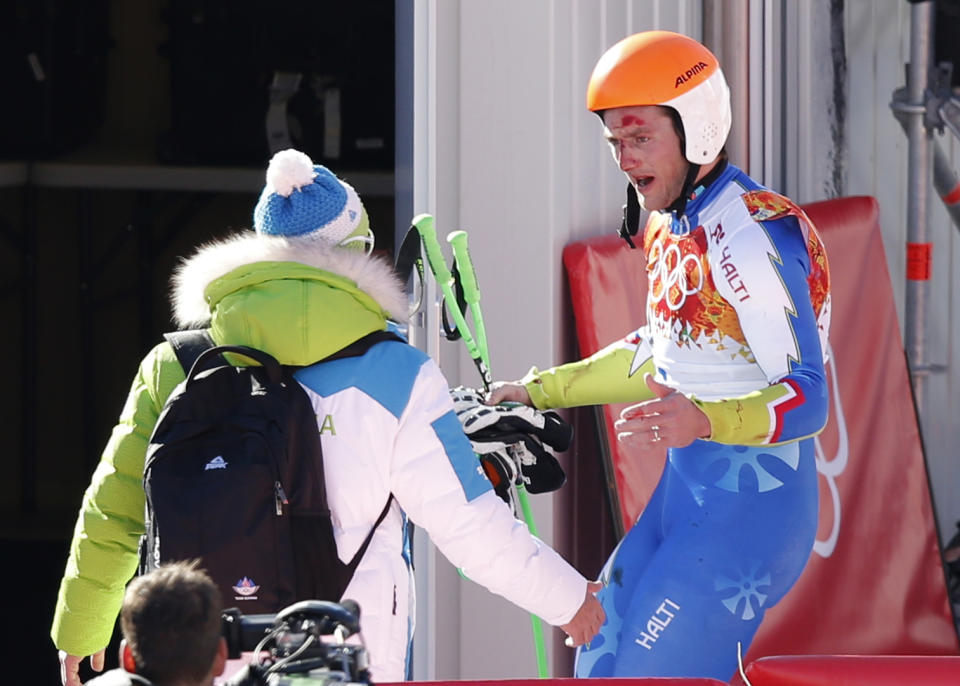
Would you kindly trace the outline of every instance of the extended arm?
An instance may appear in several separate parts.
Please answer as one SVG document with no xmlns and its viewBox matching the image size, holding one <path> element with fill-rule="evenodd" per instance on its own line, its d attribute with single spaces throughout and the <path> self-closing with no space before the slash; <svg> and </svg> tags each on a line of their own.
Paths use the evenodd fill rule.
<svg viewBox="0 0 960 686">
<path fill-rule="evenodd" d="M 529 394 L 532 405 L 541 409 L 570 407 L 636 401 L 653 397 L 643 380 L 644 373 L 653 373 L 653 365 L 644 327 L 626 337 L 611 344 L 591 356 L 578 361 L 558 366 L 541 372 L 535 366 L 520 382 Z"/>
<path fill-rule="evenodd" d="M 426 530 L 440 551 L 471 579 L 551 624 L 559 626 L 575 623 L 571 630 L 580 638 L 599 629 L 598 616 L 588 598 L 586 579 L 569 565 L 551 548 L 532 535 L 524 523 L 514 518 L 508 507 L 497 497 L 479 464 L 455 414 L 445 381 L 433 361 L 424 364 L 401 422 L 391 476 L 391 490 L 410 519 Z M 580 613 L 586 603 L 589 610 Z"/>
</svg>

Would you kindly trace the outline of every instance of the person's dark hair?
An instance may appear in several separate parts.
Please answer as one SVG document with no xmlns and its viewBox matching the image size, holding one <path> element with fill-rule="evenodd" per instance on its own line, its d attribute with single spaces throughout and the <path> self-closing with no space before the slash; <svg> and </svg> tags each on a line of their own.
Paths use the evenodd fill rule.
<svg viewBox="0 0 960 686">
<path fill-rule="evenodd" d="M 659 106 L 671 119 L 675 132 L 679 138 L 681 154 L 686 157 L 685 151 L 686 149 L 686 137 L 683 124 L 682 119 L 678 111 L 672 107 L 666 106 Z"/>
<path fill-rule="evenodd" d="M 131 582 L 126 591 L 121 612 L 121 629 L 133 656 L 137 673 L 156 684 L 167 684 L 182 681 L 198 681 L 208 674 L 215 658 L 221 634 L 221 615 L 222 603 L 219 590 L 203 570 L 198 569 L 198 561 L 165 564 Z"/>
</svg>

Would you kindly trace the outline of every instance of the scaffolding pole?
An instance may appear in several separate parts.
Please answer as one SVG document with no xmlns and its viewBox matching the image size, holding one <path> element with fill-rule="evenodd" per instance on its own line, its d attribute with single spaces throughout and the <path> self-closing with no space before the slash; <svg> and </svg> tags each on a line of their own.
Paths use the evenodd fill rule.
<svg viewBox="0 0 960 686">
<path fill-rule="evenodd" d="M 912 374 L 918 414 L 922 417 L 926 406 L 926 377 L 930 370 L 926 356 L 926 341 L 928 300 L 932 261 L 932 245 L 928 239 L 928 191 L 930 187 L 930 148 L 931 138 L 925 125 L 926 95 L 931 61 L 934 1 L 924 0 L 910 4 L 911 16 L 910 61 L 907 67 L 906 104 L 903 110 L 908 141 L 907 262 L 905 305 L 905 346 Z"/>
</svg>

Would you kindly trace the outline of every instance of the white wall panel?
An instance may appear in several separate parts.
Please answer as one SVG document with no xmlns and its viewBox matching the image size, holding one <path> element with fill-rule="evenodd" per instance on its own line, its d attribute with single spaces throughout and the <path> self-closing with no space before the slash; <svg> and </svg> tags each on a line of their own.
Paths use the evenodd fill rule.
<svg viewBox="0 0 960 686">
<path fill-rule="evenodd" d="M 512 374 L 505 359 L 515 354 L 536 358 L 539 334 L 551 326 L 550 296 L 558 287 L 554 272 L 540 256 L 552 252 L 548 233 L 543 232 L 552 202 L 550 139 L 552 133 L 550 27 L 549 5 L 539 2 L 514 3 L 498 0 L 483 3 L 463 2 L 459 31 L 461 43 L 461 110 L 459 225 L 443 227 L 445 232 L 460 227 L 471 235 L 471 252 L 477 268 L 494 375 Z M 473 678 L 493 678 L 510 674 L 536 676 L 536 669 L 529 617 L 523 611 L 471 584 L 464 584 L 462 590 L 461 675 Z M 534 515 L 545 539 L 552 540 L 551 513 L 538 506 Z M 462 357 L 460 369 L 462 381 L 478 386 L 476 374 L 468 360 Z M 528 279 L 539 288 L 528 289 Z M 544 499 L 530 498 L 539 506 Z"/>
<path fill-rule="evenodd" d="M 909 60 L 909 5 L 895 0 L 852 0 L 848 2 L 847 27 L 850 107 L 847 132 L 850 142 L 848 165 L 847 194 L 872 194 L 879 199 L 885 250 L 894 286 L 898 314 L 902 323 L 903 317 L 906 227 L 907 139 L 889 107 L 894 91 L 905 84 L 904 64 Z"/>
</svg>

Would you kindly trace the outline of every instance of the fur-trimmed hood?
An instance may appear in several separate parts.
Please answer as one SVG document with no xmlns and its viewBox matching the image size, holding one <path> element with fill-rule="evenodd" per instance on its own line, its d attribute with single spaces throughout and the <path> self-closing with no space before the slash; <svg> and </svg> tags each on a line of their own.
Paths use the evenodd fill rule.
<svg viewBox="0 0 960 686">
<path fill-rule="evenodd" d="M 357 251 L 333 247 L 307 239 L 289 239 L 248 234 L 239 234 L 230 238 L 214 241 L 200 246 L 194 255 L 184 260 L 173 275 L 171 297 L 174 321 L 181 328 L 205 327 L 211 319 L 210 304 L 206 296 L 207 287 L 215 280 L 242 266 L 260 262 L 296 262 L 344 277 L 353 281 L 360 290 L 372 297 L 391 318 L 399 322 L 405 322 L 407 302 L 403 288 L 390 265 L 380 258 L 367 256 Z"/>
<path fill-rule="evenodd" d="M 406 319 L 407 297 L 391 266 L 384 259 L 367 257 L 362 252 L 329 246 L 313 240 L 243 234 L 203 245 L 174 272 L 171 296 L 175 321 L 179 328 L 209 328 L 216 341 L 253 346 L 275 355 L 283 364 L 308 364 L 331 353 L 371 331 L 385 329 L 387 318 L 403 323 Z"/>
</svg>

